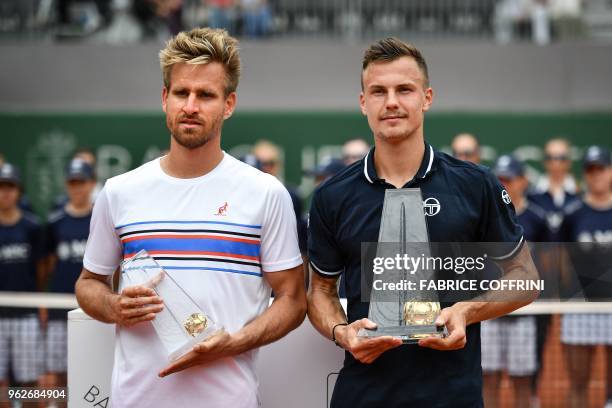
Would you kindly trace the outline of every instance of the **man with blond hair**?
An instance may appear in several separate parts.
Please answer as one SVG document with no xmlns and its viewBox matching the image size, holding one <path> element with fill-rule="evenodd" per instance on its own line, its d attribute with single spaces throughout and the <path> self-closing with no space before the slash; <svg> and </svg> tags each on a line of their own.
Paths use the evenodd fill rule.
<svg viewBox="0 0 612 408">
<path fill-rule="evenodd" d="M 234 111 L 240 66 L 237 41 L 220 29 L 195 29 L 173 37 L 159 54 L 163 74 L 162 105 L 171 135 L 169 153 L 132 171 L 108 180 L 95 203 L 82 273 L 76 286 L 77 299 L 84 311 L 100 321 L 118 324 L 111 394 L 112 407 L 255 407 L 260 406 L 254 362 L 257 348 L 281 338 L 304 320 L 306 305 L 302 276 L 302 261 L 298 247 L 295 220 L 289 195 L 280 182 L 223 152 L 220 147 L 221 128 Z M 152 289 L 140 286 L 126 288 L 119 294 L 111 292 L 109 278 L 123 260 L 143 249 L 147 250 L 197 304 L 225 329 L 198 344 L 184 356 L 169 364 L 166 351 L 149 322 L 164 308 L 164 301 Z M 272 305 L 268 307 L 271 290 L 276 294 Z"/>
</svg>

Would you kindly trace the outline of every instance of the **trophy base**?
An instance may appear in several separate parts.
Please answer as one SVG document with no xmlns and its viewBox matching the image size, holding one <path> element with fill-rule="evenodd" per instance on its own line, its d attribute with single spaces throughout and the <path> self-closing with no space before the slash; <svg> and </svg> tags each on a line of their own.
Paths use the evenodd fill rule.
<svg viewBox="0 0 612 408">
<path fill-rule="evenodd" d="M 401 339 L 404 344 L 412 344 L 416 343 L 421 339 L 429 337 L 436 337 L 441 338 L 446 337 L 448 333 L 445 326 L 429 325 L 415 325 L 411 326 L 380 327 L 372 330 L 368 329 L 362 329 L 358 332 L 358 336 L 363 337 L 373 337 L 390 336 Z"/>
<path fill-rule="evenodd" d="M 219 331 L 224 329 L 223 328 L 213 327 L 209 327 L 194 337 L 191 338 L 187 341 L 179 346 L 169 353 L 168 357 L 169 361 L 173 361 L 178 359 L 186 354 L 191 351 L 196 344 L 204 341 Z"/>
</svg>

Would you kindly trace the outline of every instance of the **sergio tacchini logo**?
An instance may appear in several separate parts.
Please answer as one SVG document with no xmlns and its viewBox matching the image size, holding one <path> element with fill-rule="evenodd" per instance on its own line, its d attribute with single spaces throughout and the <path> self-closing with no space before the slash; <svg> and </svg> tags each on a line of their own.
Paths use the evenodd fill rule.
<svg viewBox="0 0 612 408">
<path fill-rule="evenodd" d="M 441 206 L 439 202 L 436 198 L 432 197 L 429 197 L 423 201 L 424 212 L 426 216 L 434 216 L 440 212 Z"/>
</svg>

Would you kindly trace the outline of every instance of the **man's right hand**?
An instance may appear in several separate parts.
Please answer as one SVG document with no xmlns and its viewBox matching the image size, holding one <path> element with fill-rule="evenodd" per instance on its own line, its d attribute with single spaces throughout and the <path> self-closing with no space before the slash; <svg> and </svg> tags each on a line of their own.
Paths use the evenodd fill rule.
<svg viewBox="0 0 612 408">
<path fill-rule="evenodd" d="M 369 364 L 376 360 L 380 355 L 386 351 L 402 345 L 401 339 L 396 338 L 389 336 L 374 337 L 370 338 L 360 337 L 357 335 L 360 329 L 364 328 L 369 329 L 376 329 L 377 324 L 365 318 L 356 321 L 346 326 L 338 326 L 335 331 L 336 339 L 343 349 L 348 351 L 359 361 L 365 364 Z"/>
<path fill-rule="evenodd" d="M 163 308 L 163 301 L 156 293 L 153 289 L 142 286 L 125 287 L 120 294 L 108 294 L 106 298 L 107 305 L 114 322 L 121 326 L 130 327 L 140 322 L 149 321 L 154 319 L 156 314 L 160 312 Z"/>
</svg>

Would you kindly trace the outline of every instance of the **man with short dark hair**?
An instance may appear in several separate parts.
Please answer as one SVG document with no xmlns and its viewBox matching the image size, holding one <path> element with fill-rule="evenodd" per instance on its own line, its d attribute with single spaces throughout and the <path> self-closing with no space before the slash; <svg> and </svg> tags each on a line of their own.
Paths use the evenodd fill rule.
<svg viewBox="0 0 612 408">
<path fill-rule="evenodd" d="M 390 38 L 373 43 L 364 54 L 361 82 L 360 106 L 373 133 L 375 146 L 365 157 L 326 181 L 315 191 L 310 212 L 309 237 L 309 261 L 313 272 L 308 298 L 308 315 L 315 328 L 324 336 L 346 350 L 345 362 L 336 383 L 331 404 L 335 408 L 431 406 L 440 407 L 482 407 L 482 381 L 479 321 L 503 315 L 530 302 L 537 294 L 531 291 L 505 302 L 480 301 L 451 303 L 441 311 L 435 323 L 446 326 L 449 333 L 445 338 L 423 338 L 415 345 L 403 345 L 400 339 L 388 336 L 366 338 L 357 336 L 359 329 L 376 329 L 376 323 L 367 319 L 369 303 L 361 300 L 361 242 L 377 242 L 385 190 L 399 188 L 420 188 L 424 199 L 437 207 L 426 218 L 430 242 L 506 242 L 505 249 L 496 248 L 489 253 L 489 257 L 499 259 L 506 274 L 525 279 L 537 276 L 528 249 L 523 245 L 523 231 L 516 221 L 511 203 L 496 178 L 486 169 L 435 151 L 424 139 L 423 125 L 425 112 L 430 109 L 433 99 L 425 60 L 418 49 L 395 38 Z M 337 295 L 336 284 L 341 274 L 346 283 L 347 311 L 346 316 Z"/>
</svg>

